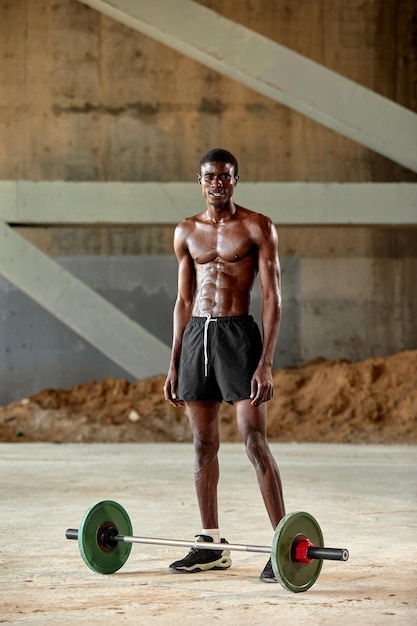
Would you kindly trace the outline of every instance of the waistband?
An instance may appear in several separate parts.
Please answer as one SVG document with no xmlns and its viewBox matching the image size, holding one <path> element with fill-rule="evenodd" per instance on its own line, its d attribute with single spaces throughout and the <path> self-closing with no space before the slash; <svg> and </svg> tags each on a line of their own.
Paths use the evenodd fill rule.
<svg viewBox="0 0 417 626">
<path fill-rule="evenodd" d="M 192 316 L 189 321 L 189 325 L 190 324 L 198 326 L 204 326 L 207 322 L 207 318 L 211 321 L 215 321 L 219 324 L 230 324 L 242 322 L 253 322 L 253 316 L 249 314 L 243 314 L 245 315 L 229 316 L 201 316 Z"/>
</svg>

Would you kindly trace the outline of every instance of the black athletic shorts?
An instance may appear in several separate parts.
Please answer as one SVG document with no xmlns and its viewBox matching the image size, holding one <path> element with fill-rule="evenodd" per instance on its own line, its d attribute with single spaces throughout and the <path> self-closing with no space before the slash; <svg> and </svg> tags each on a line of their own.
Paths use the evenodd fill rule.
<svg viewBox="0 0 417 626">
<path fill-rule="evenodd" d="M 258 326 L 251 315 L 224 317 L 192 317 L 186 327 L 184 332 L 179 363 L 178 397 L 183 401 L 210 400 L 231 402 L 250 398 L 251 380 L 260 358 L 262 350 L 262 340 Z"/>
</svg>

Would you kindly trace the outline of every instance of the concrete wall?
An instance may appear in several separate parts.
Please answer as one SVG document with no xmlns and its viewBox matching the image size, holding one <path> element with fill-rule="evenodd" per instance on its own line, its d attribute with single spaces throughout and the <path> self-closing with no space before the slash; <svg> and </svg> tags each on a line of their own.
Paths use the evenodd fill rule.
<svg viewBox="0 0 417 626">
<path fill-rule="evenodd" d="M 242 181 L 335 181 L 339 182 L 417 180 L 417 175 L 303 116 L 130 29 L 73 0 L 27 0 L 23 2 L 0 1 L 0 179 L 63 180 L 195 181 L 195 168 L 201 155 L 215 145 L 224 145 L 240 158 Z M 417 111 L 416 7 L 412 0 L 314 0 L 247 0 L 207 0 L 199 2 L 210 8 L 411 109 Z M 167 10 L 175 11 L 175 2 L 167 2 Z"/>
<path fill-rule="evenodd" d="M 193 181 L 200 155 L 216 144 L 229 148 L 239 157 L 242 181 L 376 182 L 417 181 L 417 174 L 224 77 L 73 0 L 0 0 L 0 178 L 4 180 Z M 413 227 L 281 227 L 278 223 L 283 274 L 284 314 L 276 365 L 292 365 L 316 357 L 360 359 L 417 347 L 416 312 L 417 229 Z M 314 2 L 278 0 L 198 0 L 206 6 L 417 112 L 416 4 L 411 0 L 318 0 Z M 170 341 L 172 308 L 176 286 L 176 269 L 172 251 L 173 226 L 18 227 L 19 232 L 84 280 L 166 342 Z M 126 374 L 0 277 L 0 403 L 10 402 L 42 387 L 67 386 L 87 380 Z M 259 316 L 259 298 L 254 297 L 254 314 Z"/>
<path fill-rule="evenodd" d="M 0 300 L 3 305 L 0 326 L 0 348 L 2 355 L 0 363 L 0 404 L 5 404 L 37 390 L 48 387 L 66 387 L 89 380 L 99 380 L 108 376 L 133 378 L 123 370 L 50 314 L 0 277 Z M 170 343 L 172 306 L 175 296 L 175 265 L 171 257 L 140 257 L 78 256 L 58 258 L 58 262 L 135 320 L 142 324 L 164 341 Z"/>
</svg>

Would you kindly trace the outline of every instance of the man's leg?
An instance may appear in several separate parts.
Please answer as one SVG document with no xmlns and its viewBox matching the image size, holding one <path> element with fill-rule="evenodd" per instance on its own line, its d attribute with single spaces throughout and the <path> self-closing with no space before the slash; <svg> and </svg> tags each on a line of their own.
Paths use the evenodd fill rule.
<svg viewBox="0 0 417 626">
<path fill-rule="evenodd" d="M 219 435 L 218 416 L 220 404 L 216 402 L 196 402 L 187 402 L 187 412 L 194 438 L 195 456 L 195 483 L 203 530 L 206 529 L 199 538 L 200 542 L 213 542 L 213 535 L 208 530 L 218 533 L 218 527 L 217 488 L 219 476 L 218 456 L 219 442 Z M 219 537 L 214 543 L 225 543 L 225 550 L 210 550 L 199 547 L 193 547 L 185 558 L 170 564 L 170 570 L 174 573 L 193 573 L 210 570 L 221 570 L 228 569 L 231 565 L 230 551 L 227 550 L 227 542 Z"/>
<path fill-rule="evenodd" d="M 265 402 L 255 408 L 251 405 L 250 400 L 235 402 L 238 427 L 245 444 L 247 454 L 255 469 L 259 485 L 270 520 L 274 529 L 285 514 L 285 510 L 281 480 L 278 468 L 270 450 L 266 435 L 267 417 L 267 410 Z M 272 567 L 271 557 L 260 575 L 260 581 L 268 583 L 277 581 Z"/>
<path fill-rule="evenodd" d="M 219 477 L 218 452 L 219 448 L 219 427 L 218 418 L 220 403 L 213 401 L 195 401 L 186 403 L 187 413 L 193 435 L 195 455 L 195 484 L 201 519 L 202 527 L 208 529 L 215 529 L 219 528 L 218 519 L 217 488 Z"/>
<path fill-rule="evenodd" d="M 267 405 L 263 403 L 257 407 L 252 406 L 250 400 L 242 400 L 235 403 L 238 428 L 245 444 L 247 454 L 256 472 L 259 487 L 271 522 L 274 530 L 285 514 L 285 510 L 282 486 L 279 470 L 269 446 L 266 433 L 267 421 Z"/>
</svg>

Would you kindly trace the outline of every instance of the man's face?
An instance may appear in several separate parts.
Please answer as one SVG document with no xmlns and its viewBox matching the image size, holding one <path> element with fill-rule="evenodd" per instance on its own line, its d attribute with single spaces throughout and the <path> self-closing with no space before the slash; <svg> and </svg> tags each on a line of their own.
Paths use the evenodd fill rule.
<svg viewBox="0 0 417 626">
<path fill-rule="evenodd" d="M 235 168 L 231 163 L 212 162 L 208 162 L 202 165 L 200 174 L 198 180 L 201 186 L 203 196 L 209 204 L 216 208 L 225 206 L 231 200 L 238 177 L 235 173 Z"/>
</svg>

